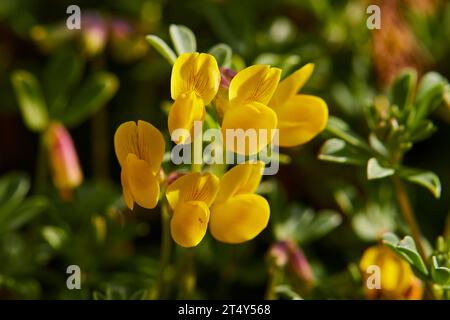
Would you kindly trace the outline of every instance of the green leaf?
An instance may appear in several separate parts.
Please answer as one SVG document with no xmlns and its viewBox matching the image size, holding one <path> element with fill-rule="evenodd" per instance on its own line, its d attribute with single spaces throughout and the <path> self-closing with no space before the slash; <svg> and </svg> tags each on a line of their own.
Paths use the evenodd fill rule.
<svg viewBox="0 0 450 320">
<path fill-rule="evenodd" d="M 44 77 L 44 83 L 49 110 L 49 113 L 54 117 L 60 116 L 62 111 L 66 107 L 69 91 L 73 86 L 79 82 L 82 74 L 83 62 L 79 55 L 72 50 L 63 50 L 53 56 L 49 64 L 45 70 Z"/>
<path fill-rule="evenodd" d="M 63 123 L 67 126 L 75 126 L 82 122 L 103 107 L 114 95 L 118 88 L 118 80 L 116 76 L 110 73 L 104 72 L 100 72 L 91 76 L 84 84 L 71 102 L 62 118 Z"/>
<path fill-rule="evenodd" d="M 5 175 L 0 178 L 0 207 L 10 201 L 22 201 L 26 195 L 30 188 L 30 183 L 28 178 L 25 174 L 21 173 L 10 173 Z"/>
<path fill-rule="evenodd" d="M 152 46 L 172 65 L 175 63 L 177 57 L 173 50 L 169 47 L 165 41 L 155 35 L 148 35 L 147 34 L 146 39 L 150 44 Z"/>
<path fill-rule="evenodd" d="M 294 205 L 290 209 L 290 214 L 289 218 L 282 222 L 275 225 L 275 234 L 277 239 L 293 239 L 302 244 L 310 242 L 323 237 L 337 227 L 342 223 L 342 219 L 341 215 L 334 211 L 330 210 L 323 210 L 319 212 L 315 212 L 309 209 L 301 210 L 299 207 Z"/>
<path fill-rule="evenodd" d="M 418 169 L 408 168 L 402 168 L 398 171 L 400 176 L 408 181 L 422 186 L 429 190 L 437 198 L 439 198 L 441 193 L 441 185 L 439 177 L 435 173 L 428 171 Z"/>
<path fill-rule="evenodd" d="M 403 239 L 398 242 L 397 246 L 397 250 L 404 254 L 409 259 L 411 264 L 415 267 L 422 273 L 427 276 L 428 272 L 428 271 L 423 260 L 417 250 L 414 240 L 409 236 L 405 236 Z"/>
<path fill-rule="evenodd" d="M 232 50 L 228 45 L 221 43 L 212 47 L 209 51 L 209 53 L 215 57 L 220 68 L 221 67 L 227 67 L 227 68 L 231 67 L 232 54 Z"/>
<path fill-rule="evenodd" d="M 406 69 L 396 78 L 391 89 L 390 96 L 390 101 L 392 105 L 397 105 L 400 111 L 402 112 L 408 109 L 412 102 L 414 90 L 417 79 L 417 72 L 413 69 Z"/>
<path fill-rule="evenodd" d="M 30 72 L 19 70 L 12 73 L 12 82 L 21 112 L 26 126 L 31 130 L 37 132 L 41 132 L 47 128 L 49 121 L 48 111 L 45 102 L 40 86 L 36 78 Z"/>
<path fill-rule="evenodd" d="M 24 200 L 26 195 L 29 191 L 30 185 L 29 179 L 23 174 L 19 173 L 10 173 L 0 178 L 0 232 L 9 228 L 8 224 L 9 224 L 11 217 L 14 217 L 16 210 L 21 204 Z"/>
<path fill-rule="evenodd" d="M 433 72 L 429 72 L 423 76 L 420 82 L 418 87 L 415 105 L 412 111 L 408 120 L 408 124 L 412 127 L 417 126 L 420 121 L 424 119 L 440 105 L 444 96 L 445 87 L 447 84 L 447 80 L 437 73 Z"/>
<path fill-rule="evenodd" d="M 450 269 L 444 266 L 440 266 L 438 260 L 436 256 L 433 256 L 431 260 L 431 274 L 434 282 L 440 285 L 446 285 L 450 284 Z"/>
<path fill-rule="evenodd" d="M 380 164 L 376 158 L 371 158 L 367 163 L 367 176 L 368 180 L 378 179 L 393 175 L 396 171 L 392 168 L 387 168 L 380 165 Z"/>
<path fill-rule="evenodd" d="M 336 138 L 328 139 L 321 148 L 318 157 L 320 159 L 326 161 L 348 164 L 360 165 L 364 165 L 368 161 L 369 157 L 365 152 L 359 149 L 355 148 L 348 144 L 343 140 Z"/>
<path fill-rule="evenodd" d="M 15 208 L 7 213 L 3 212 L 1 213 L 0 222 L 0 233 L 7 231 L 12 231 L 18 229 L 33 219 L 38 215 L 44 211 L 48 206 L 48 202 L 45 198 L 36 196 L 25 201 L 20 204 Z"/>
<path fill-rule="evenodd" d="M 423 121 L 418 121 L 415 126 L 415 127 L 411 128 L 409 134 L 409 140 L 413 142 L 416 142 L 424 140 L 430 137 L 437 129 L 433 122 L 429 120 L 421 120 Z"/>
<path fill-rule="evenodd" d="M 373 150 L 377 152 L 381 155 L 386 158 L 389 158 L 390 154 L 390 152 L 389 150 L 381 140 L 373 133 L 372 132 L 369 136 L 369 143 Z"/>
<path fill-rule="evenodd" d="M 370 149 L 366 142 L 360 136 L 353 132 L 348 124 L 342 120 L 333 116 L 329 116 L 328 122 L 326 130 L 332 134 L 352 145 L 363 149 L 370 150 Z"/>
<path fill-rule="evenodd" d="M 175 48 L 178 55 L 185 53 L 195 52 L 197 49 L 196 39 L 194 33 L 190 29 L 185 26 L 181 25 L 170 25 L 169 30 L 170 36 Z"/>
<path fill-rule="evenodd" d="M 46 240 L 51 247 L 56 250 L 60 249 L 64 243 L 67 239 L 67 234 L 65 230 L 59 227 L 53 226 L 44 226 L 41 230 L 42 237 Z"/>
<path fill-rule="evenodd" d="M 401 241 L 395 234 L 389 233 L 383 234 L 383 243 L 393 250 L 409 263 L 413 268 L 423 276 L 428 276 L 428 271 L 425 264 L 417 250 L 414 240 L 409 236 L 405 236 Z"/>
<path fill-rule="evenodd" d="M 383 235 L 383 243 L 392 249 L 395 250 L 395 249 L 397 245 L 400 240 L 398 236 L 397 236 L 393 233 L 388 232 Z"/>
</svg>

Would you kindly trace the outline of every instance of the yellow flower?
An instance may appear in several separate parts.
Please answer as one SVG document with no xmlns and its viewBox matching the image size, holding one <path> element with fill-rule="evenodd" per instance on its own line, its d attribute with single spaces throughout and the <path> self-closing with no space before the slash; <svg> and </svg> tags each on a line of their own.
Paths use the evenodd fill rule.
<svg viewBox="0 0 450 320">
<path fill-rule="evenodd" d="M 366 296 L 370 299 L 375 299 L 379 298 L 386 299 L 405 299 L 414 300 L 421 299 L 423 290 L 420 280 L 416 278 L 409 264 L 388 248 L 382 245 L 369 247 L 364 253 L 359 264 L 364 280 L 364 285 Z M 372 265 L 379 267 L 380 271 L 380 289 L 369 289 L 366 283 L 369 276 L 375 276 L 375 273 L 368 273 L 367 270 Z"/>
<path fill-rule="evenodd" d="M 210 173 L 190 173 L 179 178 L 169 185 L 166 192 L 166 197 L 170 206 L 173 210 L 173 214 L 170 225 L 172 237 L 177 244 L 184 247 L 192 247 L 198 245 L 205 235 L 210 217 L 210 212 L 209 208 L 215 199 L 219 185 L 219 179 L 214 175 Z"/>
<path fill-rule="evenodd" d="M 114 143 L 116 155 L 121 167 L 121 180 L 123 191 L 123 196 L 128 207 L 132 210 L 135 202 L 145 208 L 154 208 L 157 204 L 159 197 L 160 189 L 158 181 L 160 166 L 163 158 L 165 147 L 164 139 L 159 130 L 149 123 L 144 121 L 139 120 L 137 124 L 133 121 L 127 122 L 120 125 L 115 134 L 114 139 Z"/>
<path fill-rule="evenodd" d="M 313 72 L 314 64 L 307 64 L 280 82 L 269 104 L 270 107 L 276 112 L 278 120 L 279 138 L 279 145 L 283 147 L 291 147 L 306 143 L 312 139 L 323 130 L 326 126 L 328 118 L 328 107 L 324 100 L 318 97 L 310 95 L 296 94 L 302 88 Z"/>
<path fill-rule="evenodd" d="M 252 155 L 261 151 L 266 145 L 270 143 L 273 136 L 273 131 L 277 126 L 277 117 L 274 111 L 267 106 L 273 95 L 280 79 L 281 70 L 277 68 L 272 68 L 266 65 L 253 65 L 237 73 L 235 77 L 231 80 L 229 88 L 229 103 L 226 110 L 222 110 L 224 113 L 222 124 L 223 137 L 228 150 L 242 154 Z M 235 138 L 230 142 L 226 142 L 227 130 L 234 130 L 234 132 L 240 129 L 244 131 L 251 129 L 255 130 L 257 143 L 254 146 L 247 142 L 245 150 L 239 149 L 238 144 Z M 262 139 L 260 134 L 266 130 L 266 139 Z"/>
<path fill-rule="evenodd" d="M 255 193 L 262 177 L 262 171 L 265 165 L 261 162 L 253 164 L 241 164 L 234 167 L 223 176 L 220 182 L 220 187 L 215 201 L 211 209 L 210 226 L 210 230 L 213 236 L 218 240 L 227 243 L 241 243 L 252 239 L 258 235 L 268 224 L 270 213 L 270 208 L 266 199 Z"/>
<path fill-rule="evenodd" d="M 220 80 L 220 72 L 215 58 L 211 55 L 204 53 L 184 53 L 178 57 L 172 69 L 171 82 L 171 96 L 175 101 L 169 113 L 168 124 L 170 134 L 177 129 L 181 129 L 192 130 L 194 121 L 203 121 L 205 114 L 204 106 L 210 103 L 217 93 L 219 88 Z M 177 143 L 182 143 L 188 138 L 183 135 Z"/>
<path fill-rule="evenodd" d="M 63 125 L 59 123 L 52 123 L 47 130 L 45 137 L 49 153 L 49 160 L 54 184 L 59 191 L 62 198 L 70 197 L 71 191 L 82 183 L 83 179 L 83 174 L 79 162 L 76 150 L 74 144 L 70 135 Z"/>
</svg>

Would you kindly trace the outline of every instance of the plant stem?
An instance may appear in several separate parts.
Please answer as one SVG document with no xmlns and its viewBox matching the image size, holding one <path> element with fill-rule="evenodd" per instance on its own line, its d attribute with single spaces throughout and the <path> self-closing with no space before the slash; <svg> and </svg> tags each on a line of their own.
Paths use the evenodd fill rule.
<svg viewBox="0 0 450 320">
<path fill-rule="evenodd" d="M 405 221 L 409 227 L 419 253 L 428 269 L 429 264 L 427 256 L 424 248 L 420 229 L 417 222 L 409 199 L 405 186 L 401 180 L 398 176 L 394 176 L 393 179 L 394 186 L 398 202 Z M 426 281 L 426 287 L 428 295 L 431 299 L 435 299 L 435 295 L 433 290 L 432 285 L 429 281 Z"/>
<path fill-rule="evenodd" d="M 184 250 L 184 254 L 180 261 L 178 273 L 182 273 L 179 279 L 180 283 L 180 293 L 178 298 L 183 299 L 194 299 L 196 284 L 195 257 L 195 253 L 194 248 L 188 248 Z"/>
<path fill-rule="evenodd" d="M 170 233 L 170 217 L 168 205 L 165 200 L 162 205 L 161 223 L 162 225 L 161 248 L 160 267 L 158 279 L 157 294 L 158 298 L 164 298 L 165 294 L 165 282 L 167 266 L 169 265 L 170 260 L 172 243 Z"/>
<path fill-rule="evenodd" d="M 269 273 L 268 278 L 268 283 L 266 291 L 265 298 L 267 300 L 276 300 L 278 296 L 277 297 L 276 289 L 279 284 L 281 277 L 282 276 L 281 271 L 277 266 L 273 265 L 272 264 L 269 268 L 268 273 Z"/>
<path fill-rule="evenodd" d="M 398 176 L 394 176 L 393 179 L 394 186 L 397 198 L 403 217 L 405 221 L 409 227 L 416 244 L 419 253 L 426 264 L 428 265 L 428 261 L 423 244 L 421 233 L 414 214 L 407 192 L 405 187 L 402 181 Z"/>
</svg>

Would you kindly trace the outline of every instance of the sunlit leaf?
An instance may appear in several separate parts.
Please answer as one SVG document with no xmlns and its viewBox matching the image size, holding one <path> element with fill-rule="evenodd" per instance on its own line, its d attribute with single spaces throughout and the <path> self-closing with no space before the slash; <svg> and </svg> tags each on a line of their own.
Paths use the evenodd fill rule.
<svg viewBox="0 0 450 320">
<path fill-rule="evenodd" d="M 396 171 L 392 168 L 383 167 L 378 161 L 376 158 L 371 158 L 367 163 L 367 176 L 368 180 L 378 179 L 393 175 Z"/>
<path fill-rule="evenodd" d="M 399 172 L 400 176 L 408 181 L 422 186 L 429 190 L 436 198 L 439 198 L 441 193 L 441 185 L 439 177 L 435 173 L 428 171 L 418 169 L 406 168 L 402 168 Z"/>
<path fill-rule="evenodd" d="M 169 32 L 173 43 L 175 48 L 178 55 L 185 53 L 195 52 L 197 49 L 196 39 L 194 33 L 190 29 L 185 26 L 181 25 L 170 25 Z"/>
<path fill-rule="evenodd" d="M 360 165 L 364 165 L 369 160 L 369 155 L 360 149 L 355 148 L 348 144 L 343 140 L 335 138 L 327 140 L 321 148 L 318 157 L 319 159 L 327 161 L 340 163 Z"/>
<path fill-rule="evenodd" d="M 221 67 L 225 67 L 229 68 L 231 65 L 232 54 L 232 50 L 228 45 L 221 43 L 216 45 L 209 50 L 209 53 L 215 57 L 220 68 Z"/>
<path fill-rule="evenodd" d="M 146 35 L 146 40 L 169 62 L 172 66 L 175 62 L 177 57 L 173 50 L 169 47 L 165 41 L 155 35 Z"/>
<path fill-rule="evenodd" d="M 42 91 L 38 81 L 32 74 L 26 71 L 15 71 L 12 75 L 12 82 L 16 95 L 22 116 L 26 125 L 30 130 L 39 132 L 43 130 L 48 126 L 49 120 L 48 112 Z"/>
</svg>

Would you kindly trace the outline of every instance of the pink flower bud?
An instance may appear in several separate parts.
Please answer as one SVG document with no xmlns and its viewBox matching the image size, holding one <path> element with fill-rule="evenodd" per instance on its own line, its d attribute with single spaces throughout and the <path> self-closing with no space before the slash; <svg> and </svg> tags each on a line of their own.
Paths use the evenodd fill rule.
<svg viewBox="0 0 450 320">
<path fill-rule="evenodd" d="M 288 244 L 290 255 L 289 266 L 291 271 L 297 276 L 311 286 L 314 281 L 314 276 L 310 265 L 306 257 L 301 249 L 293 242 L 289 240 Z"/>
<path fill-rule="evenodd" d="M 68 198 L 72 190 L 80 185 L 83 180 L 83 174 L 79 162 L 76 150 L 70 135 L 63 125 L 59 123 L 52 123 L 49 127 L 46 133 L 46 138 L 49 154 L 49 160 L 54 184 L 59 191 L 62 198 Z"/>
<path fill-rule="evenodd" d="M 289 250 L 286 242 L 284 241 L 279 241 L 270 247 L 268 255 L 269 259 L 273 259 L 272 261 L 276 266 L 281 268 L 286 266 L 289 260 Z"/>
</svg>

